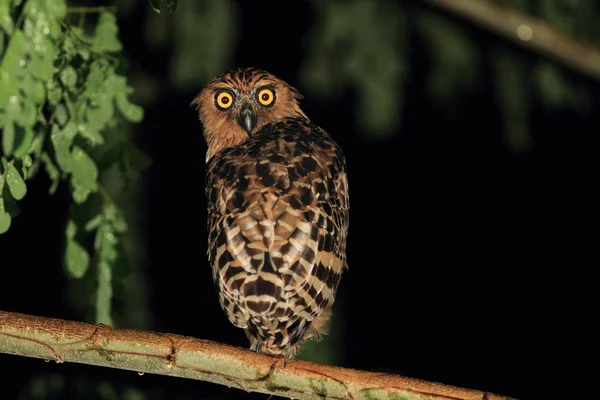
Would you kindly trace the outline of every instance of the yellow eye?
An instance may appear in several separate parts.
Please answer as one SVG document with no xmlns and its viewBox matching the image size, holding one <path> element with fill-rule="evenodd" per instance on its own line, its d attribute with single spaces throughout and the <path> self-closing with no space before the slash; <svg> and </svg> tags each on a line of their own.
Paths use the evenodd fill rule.
<svg viewBox="0 0 600 400">
<path fill-rule="evenodd" d="M 258 101 L 264 106 L 269 106 L 274 102 L 275 96 L 273 91 L 269 89 L 262 89 L 258 94 Z"/>
<path fill-rule="evenodd" d="M 233 103 L 233 96 L 228 92 L 220 92 L 216 97 L 216 103 L 219 108 L 224 109 L 222 110 L 227 109 L 231 107 Z"/>
</svg>

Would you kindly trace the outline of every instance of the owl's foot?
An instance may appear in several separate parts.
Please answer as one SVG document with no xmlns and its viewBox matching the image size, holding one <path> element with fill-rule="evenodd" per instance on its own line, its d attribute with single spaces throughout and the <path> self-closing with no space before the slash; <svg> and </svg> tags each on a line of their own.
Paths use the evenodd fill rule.
<svg viewBox="0 0 600 400">
<path fill-rule="evenodd" d="M 256 349 L 255 350 L 258 355 L 260 352 L 260 350 L 262 346 L 263 341 L 262 340 L 258 340 L 260 341 L 257 341 L 256 345 Z"/>
<path fill-rule="evenodd" d="M 284 361 L 284 368 L 285 368 L 288 362 L 293 356 L 293 352 L 292 350 L 288 350 L 284 355 L 285 356 Z"/>
</svg>

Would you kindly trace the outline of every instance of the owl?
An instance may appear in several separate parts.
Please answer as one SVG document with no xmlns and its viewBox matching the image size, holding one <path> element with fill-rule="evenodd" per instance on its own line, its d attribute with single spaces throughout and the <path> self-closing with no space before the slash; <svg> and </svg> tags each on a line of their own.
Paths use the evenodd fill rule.
<svg viewBox="0 0 600 400">
<path fill-rule="evenodd" d="M 285 356 L 285 363 L 300 352 L 304 343 L 311 338 L 319 340 L 324 331 L 342 274 L 346 267 L 346 241 L 349 223 L 349 196 L 345 158 L 340 148 L 326 132 L 310 120 L 298 105 L 302 97 L 296 89 L 270 73 L 256 68 L 237 68 L 211 80 L 192 102 L 197 108 L 208 149 L 207 154 L 206 192 L 208 207 L 208 257 L 221 307 L 234 325 L 245 330 L 251 349 L 265 354 Z"/>
</svg>

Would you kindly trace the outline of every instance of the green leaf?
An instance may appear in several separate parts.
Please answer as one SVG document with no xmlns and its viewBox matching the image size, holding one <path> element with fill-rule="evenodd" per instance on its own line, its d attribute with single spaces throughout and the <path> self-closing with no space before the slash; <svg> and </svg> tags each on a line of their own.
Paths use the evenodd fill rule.
<svg viewBox="0 0 600 400">
<path fill-rule="evenodd" d="M 36 105 L 40 105 L 44 103 L 46 99 L 46 91 L 44 86 L 45 85 L 40 82 L 36 82 L 35 85 L 33 93 L 32 92 L 32 97 Z"/>
<path fill-rule="evenodd" d="M 74 239 L 75 236 L 77 232 L 77 226 L 75 222 L 71 219 L 70 219 L 67 224 L 67 226 L 65 230 L 65 234 L 68 240 L 69 239 Z"/>
<path fill-rule="evenodd" d="M 5 233 L 10 228 L 11 222 L 11 217 L 5 210 L 4 205 L 3 198 L 0 197 L 0 234 Z"/>
<path fill-rule="evenodd" d="M 66 15 L 67 11 L 67 6 L 65 0 L 45 0 L 47 10 L 57 19 L 61 19 Z"/>
<path fill-rule="evenodd" d="M 14 95 L 13 95 L 9 97 L 6 107 L 5 112 L 8 118 L 15 120 L 19 120 L 22 110 L 20 96 Z"/>
<path fill-rule="evenodd" d="M 4 128 L 2 132 L 2 147 L 4 155 L 7 156 L 11 155 L 14 148 L 15 136 L 15 130 L 13 121 L 11 119 L 7 119 Z"/>
<path fill-rule="evenodd" d="M 45 82 L 52 78 L 54 71 L 53 58 L 47 55 L 43 55 L 37 52 L 31 54 L 31 59 L 30 63 L 29 68 L 33 76 L 38 79 Z"/>
<path fill-rule="evenodd" d="M 59 167 L 65 172 L 70 172 L 72 169 L 72 158 L 70 150 L 70 147 L 72 143 L 72 139 L 62 131 L 59 129 L 57 125 L 53 125 L 52 128 L 51 139 L 54 149 L 56 161 Z"/>
<path fill-rule="evenodd" d="M 21 211 L 17 203 L 13 197 L 11 196 L 10 192 L 10 190 L 4 198 L 4 202 L 5 212 L 6 212 L 12 217 L 10 218 L 14 218 L 19 215 Z"/>
<path fill-rule="evenodd" d="M 89 125 L 85 124 L 79 124 L 78 127 L 79 134 L 83 137 L 88 140 L 90 145 L 94 146 L 95 145 L 100 145 L 104 144 L 104 137 L 96 130 L 90 129 Z"/>
<path fill-rule="evenodd" d="M 73 187 L 72 197 L 77 204 L 81 204 L 85 202 L 91 192 L 91 191 L 79 186 L 79 183 L 72 176 L 71 181 L 71 183 Z"/>
<path fill-rule="evenodd" d="M 9 35 L 12 32 L 13 28 L 13 22 L 10 13 L 8 2 L 4 1 L 0 2 L 0 28 L 4 29 Z M 0 54 L 1 52 L 1 47 L 0 49 Z"/>
<path fill-rule="evenodd" d="M 26 48 L 24 36 L 22 30 L 17 30 L 11 38 L 6 51 L 2 57 L 0 67 L 0 109 L 6 108 L 10 98 L 15 95 L 17 79 L 22 69 L 21 63 L 24 63 L 24 49 Z"/>
<path fill-rule="evenodd" d="M 85 228 L 86 231 L 89 232 L 97 228 L 103 221 L 103 215 L 101 214 L 96 215 L 96 216 L 86 223 Z"/>
<path fill-rule="evenodd" d="M 27 128 L 31 127 L 35 124 L 37 117 L 37 109 L 34 103 L 28 99 L 25 99 L 22 106 L 21 111 L 16 121 L 23 127 L 27 127 Z"/>
<path fill-rule="evenodd" d="M 98 98 L 98 107 L 87 107 L 86 120 L 89 124 L 89 128 L 100 131 L 104 129 L 109 121 L 112 119 L 114 112 L 114 108 L 112 104 L 111 99 L 105 95 Z"/>
<path fill-rule="evenodd" d="M 54 112 L 54 118 L 59 125 L 64 126 L 67 121 L 69 117 L 69 114 L 65 105 L 63 104 L 58 104 Z"/>
<path fill-rule="evenodd" d="M 77 77 L 77 73 L 75 69 L 71 66 L 69 65 L 62 70 L 60 74 L 60 78 L 62 83 L 72 92 L 76 92 Z"/>
<path fill-rule="evenodd" d="M 5 179 L 6 184 L 7 184 L 11 194 L 16 200 L 21 200 L 25 196 L 27 192 L 27 188 L 25 183 L 23 179 L 18 171 L 13 164 L 9 164 L 6 172 Z"/>
<path fill-rule="evenodd" d="M 18 145 L 14 150 L 14 154 L 13 154 L 15 158 L 19 158 L 23 156 L 28 152 L 31 147 L 33 142 L 34 136 L 33 130 L 30 128 L 24 128 L 18 127 L 16 133 Z"/>
<path fill-rule="evenodd" d="M 96 60 L 90 65 L 90 69 L 89 73 L 87 77 L 86 86 L 86 91 L 90 91 L 90 93 L 97 91 L 100 86 L 105 78 L 105 74 L 106 66 L 104 60 Z"/>
<path fill-rule="evenodd" d="M 49 88 L 48 96 L 48 100 L 50 104 L 54 106 L 58 104 L 62 98 L 62 91 L 61 87 L 57 86 L 55 86 L 50 89 Z"/>
<path fill-rule="evenodd" d="M 119 93 L 115 96 L 115 100 L 117 107 L 123 116 L 130 122 L 139 123 L 143 118 L 144 113 L 143 108 L 130 102 L 129 101 L 124 93 Z"/>
<path fill-rule="evenodd" d="M 93 191 L 97 191 L 97 186 L 98 170 L 96 165 L 92 158 L 82 149 L 75 145 L 71 153 L 73 161 L 73 169 L 72 171 L 73 177 L 77 182 L 78 186 L 86 190 Z"/>
<path fill-rule="evenodd" d="M 98 22 L 96 26 L 95 35 L 92 42 L 92 45 L 96 50 L 110 52 L 116 52 L 122 50 L 122 45 L 118 38 L 118 28 L 116 22 L 116 18 L 111 12 L 101 12 Z"/>
<path fill-rule="evenodd" d="M 83 277 L 87 270 L 89 266 L 90 257 L 88 253 L 81 245 L 71 238 L 67 242 L 65 258 L 66 269 L 71 276 L 75 278 L 79 278 Z"/>
</svg>

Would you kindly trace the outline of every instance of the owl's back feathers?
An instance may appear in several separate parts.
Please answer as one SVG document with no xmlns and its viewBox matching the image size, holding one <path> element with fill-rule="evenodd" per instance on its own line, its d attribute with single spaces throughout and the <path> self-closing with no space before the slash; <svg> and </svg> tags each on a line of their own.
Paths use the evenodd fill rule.
<svg viewBox="0 0 600 400">
<path fill-rule="evenodd" d="M 209 258 L 221 305 L 233 324 L 245 329 L 253 348 L 271 354 L 295 355 L 306 340 L 320 333 L 328 316 L 346 261 L 345 249 L 349 214 L 348 190 L 345 160 L 337 144 L 321 129 L 306 118 L 302 116 L 267 124 L 241 144 L 226 148 L 216 153 L 208 163 L 207 190 L 209 221 Z"/>
</svg>

